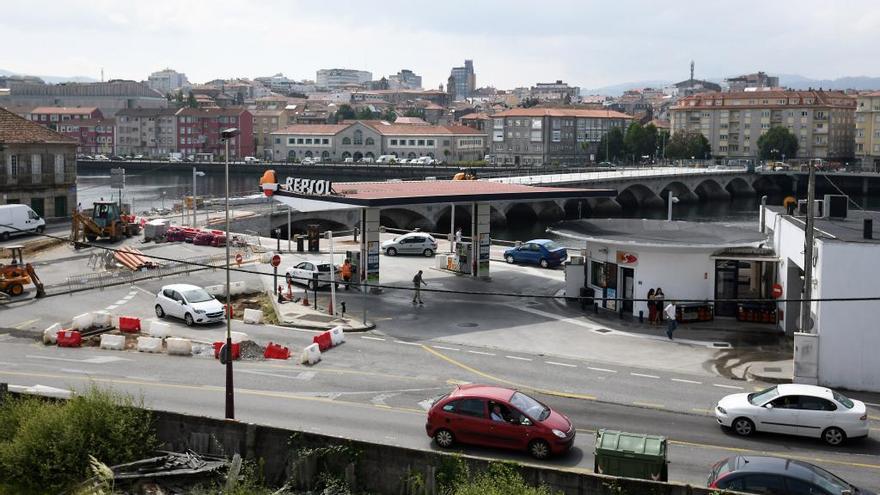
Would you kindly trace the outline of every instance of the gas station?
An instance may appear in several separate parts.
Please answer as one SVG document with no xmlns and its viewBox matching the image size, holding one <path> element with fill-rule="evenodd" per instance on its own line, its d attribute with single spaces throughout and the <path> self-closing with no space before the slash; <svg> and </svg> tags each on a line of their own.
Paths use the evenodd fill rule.
<svg viewBox="0 0 880 495">
<path fill-rule="evenodd" d="M 459 243 L 452 260 L 443 268 L 481 278 L 489 278 L 490 228 L 490 205 L 499 201 L 523 203 L 567 199 L 612 198 L 617 192 L 610 189 L 587 189 L 533 186 L 476 180 L 446 180 L 367 182 L 334 182 L 320 179 L 287 178 L 282 182 L 276 179 L 274 170 L 267 170 L 259 181 L 263 193 L 297 212 L 305 213 L 349 209 L 359 209 L 360 250 L 356 265 L 361 283 L 378 284 L 380 277 L 380 211 L 384 208 L 397 208 L 418 205 L 444 205 L 468 207 L 471 213 L 470 223 L 472 243 Z"/>
</svg>

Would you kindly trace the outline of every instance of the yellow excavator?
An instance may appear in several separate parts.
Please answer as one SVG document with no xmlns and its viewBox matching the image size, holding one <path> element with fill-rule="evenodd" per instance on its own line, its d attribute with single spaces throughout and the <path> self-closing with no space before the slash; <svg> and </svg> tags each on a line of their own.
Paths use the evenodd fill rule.
<svg viewBox="0 0 880 495">
<path fill-rule="evenodd" d="M 108 201 L 94 202 L 91 216 L 77 211 L 73 211 L 71 226 L 71 240 L 75 242 L 75 247 L 80 247 L 79 243 L 87 241 L 92 242 L 99 238 L 108 238 L 115 242 L 120 240 L 124 237 L 130 237 L 140 232 L 140 226 L 136 223 L 129 221 L 128 215 L 123 215 L 117 203 Z"/>
<path fill-rule="evenodd" d="M 457 173 L 453 176 L 452 180 L 477 180 L 477 176 L 476 172 L 472 169 L 461 169 L 461 171 Z"/>
<path fill-rule="evenodd" d="M 36 287 L 36 297 L 40 298 L 45 296 L 44 286 L 35 272 L 32 265 L 23 261 L 22 252 L 23 247 L 18 245 L 5 247 L 12 253 L 12 261 L 8 264 L 4 264 L 0 263 L 0 291 L 13 297 L 21 295 L 24 291 L 24 286 L 32 284 Z"/>
</svg>

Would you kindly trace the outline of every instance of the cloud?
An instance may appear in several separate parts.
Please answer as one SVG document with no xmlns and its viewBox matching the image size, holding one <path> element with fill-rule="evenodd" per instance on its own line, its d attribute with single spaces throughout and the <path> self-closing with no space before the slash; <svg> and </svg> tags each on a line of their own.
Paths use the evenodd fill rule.
<svg viewBox="0 0 880 495">
<path fill-rule="evenodd" d="M 713 2 L 680 0 L 674 2 L 569 0 L 551 2 L 483 0 L 450 0 L 440 3 L 417 0 L 386 0 L 368 3 L 361 0 L 313 1 L 153 0 L 149 2 L 122 0 L 5 0 L 0 26 L 5 39 L 15 39 L 15 50 L 5 50 L 3 68 L 19 72 L 97 76 L 102 66 L 113 77 L 144 79 L 151 72 L 168 66 L 187 73 L 192 81 L 205 81 L 218 77 L 270 75 L 279 72 L 298 78 L 313 78 L 318 68 L 345 67 L 369 70 L 378 78 L 408 67 L 423 76 L 427 88 L 446 82 L 450 68 L 461 64 L 466 57 L 474 60 L 479 85 L 509 88 L 559 79 L 585 88 L 642 79 L 685 79 L 690 60 L 696 60 L 697 77 L 715 77 L 759 70 L 830 78 L 846 75 L 879 75 L 876 68 L 865 64 L 880 41 L 880 14 L 871 0 L 855 0 L 844 3 L 815 0 Z"/>
</svg>

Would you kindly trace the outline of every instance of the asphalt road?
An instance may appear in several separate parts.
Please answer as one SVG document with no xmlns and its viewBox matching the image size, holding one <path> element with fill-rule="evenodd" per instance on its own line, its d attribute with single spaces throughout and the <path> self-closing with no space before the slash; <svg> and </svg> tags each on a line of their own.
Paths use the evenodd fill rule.
<svg viewBox="0 0 880 495">
<path fill-rule="evenodd" d="M 529 298 L 514 300 L 500 296 L 427 293 L 425 307 L 412 307 L 407 291 L 387 290 L 379 297 L 340 292 L 354 314 L 366 307 L 379 330 L 365 334 L 350 334 L 346 343 L 325 353 L 323 362 L 311 367 L 285 362 L 236 362 L 236 411 L 239 420 L 426 449 L 435 448 L 424 433 L 425 401 L 463 382 L 487 382 L 523 389 L 570 416 L 579 431 L 573 452 L 549 463 L 592 470 L 593 433 L 600 427 L 666 435 L 670 440 L 670 479 L 697 484 L 704 483 L 710 465 L 721 458 L 739 453 L 769 453 L 815 462 L 857 484 L 880 489 L 880 438 L 879 409 L 871 407 L 873 429 L 869 438 L 834 449 L 815 440 L 768 435 L 745 439 L 723 432 L 709 414 L 715 402 L 725 394 L 762 388 L 765 384 L 723 378 L 709 366 L 719 351 L 703 345 L 671 342 L 649 336 L 596 332 L 552 300 Z M 182 282 L 209 285 L 221 282 L 224 273 L 208 271 L 127 286 L 11 303 L 0 309 L 0 379 L 16 386 L 40 385 L 77 390 L 92 382 L 143 396 L 150 407 L 215 416 L 224 414 L 224 369 L 213 359 L 41 346 L 32 337 L 54 321 L 69 321 L 74 314 L 113 307 L 115 313 L 152 317 L 153 295 L 164 284 Z M 560 285 L 560 272 L 493 264 L 492 285 L 427 269 L 434 262 L 421 258 L 383 259 L 383 283 L 405 286 L 415 268 L 425 268 L 429 288 L 483 287 L 485 291 L 502 289 L 524 293 L 553 293 Z M 272 340 L 299 349 L 311 341 L 312 332 L 269 326 L 248 326 L 236 321 L 234 327 L 262 343 Z M 172 320 L 172 334 L 207 341 L 221 340 L 225 327 L 188 328 Z M 526 455 L 462 446 L 469 454 L 531 462 Z M 260 276 L 235 274 L 235 279 L 261 284 Z M 285 256 L 284 266 L 300 257 Z"/>
</svg>

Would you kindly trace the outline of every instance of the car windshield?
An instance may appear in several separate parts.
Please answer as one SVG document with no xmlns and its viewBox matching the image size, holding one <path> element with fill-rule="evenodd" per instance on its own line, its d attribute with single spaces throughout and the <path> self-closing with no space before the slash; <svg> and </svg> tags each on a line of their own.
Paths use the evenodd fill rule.
<svg viewBox="0 0 880 495">
<path fill-rule="evenodd" d="M 779 393 L 776 386 L 771 387 L 761 391 L 749 394 L 748 397 L 749 402 L 754 405 L 761 405 L 779 396 Z"/>
<path fill-rule="evenodd" d="M 836 401 L 848 409 L 853 409 L 854 405 L 853 401 L 847 397 L 835 391 L 832 391 L 833 397 Z"/>
<path fill-rule="evenodd" d="M 190 303 L 196 303 L 208 301 L 212 300 L 214 296 L 212 296 L 202 289 L 191 289 L 193 290 L 183 291 L 182 293 L 186 300 Z"/>
<path fill-rule="evenodd" d="M 542 245 L 549 251 L 552 251 L 558 249 L 559 249 L 560 246 L 554 242 L 550 241 L 552 242 L 547 242 Z"/>
<path fill-rule="evenodd" d="M 550 413 L 550 409 L 540 403 L 536 400 L 526 395 L 519 392 L 515 392 L 510 399 L 510 404 L 528 416 L 539 421 L 546 419 Z"/>
<path fill-rule="evenodd" d="M 844 491 L 848 491 L 851 493 L 858 493 L 858 491 L 850 484 L 833 474 L 815 465 L 808 465 L 814 475 L 813 481 L 815 483 L 834 495 L 841 495 Z"/>
</svg>

